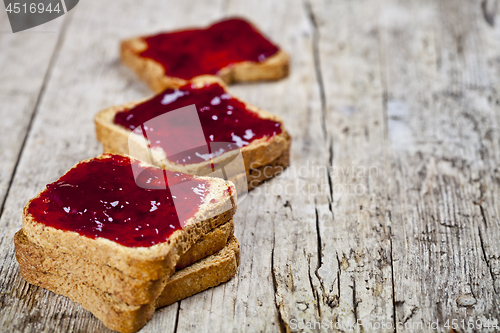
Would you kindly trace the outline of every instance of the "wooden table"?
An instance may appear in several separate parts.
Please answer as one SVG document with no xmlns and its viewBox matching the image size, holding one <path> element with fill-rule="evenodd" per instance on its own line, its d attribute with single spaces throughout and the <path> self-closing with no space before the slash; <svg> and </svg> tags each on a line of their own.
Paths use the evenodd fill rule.
<svg viewBox="0 0 500 333">
<path fill-rule="evenodd" d="M 229 282 L 158 311 L 143 332 L 246 332 L 315 331 L 334 325 L 344 331 L 417 331 L 452 331 L 485 331 L 480 325 L 500 326 L 500 19 L 495 2 L 446 0 L 434 1 L 359 0 L 311 1 L 115 1 L 83 0 L 72 12 L 41 27 L 12 35 L 4 12 L 0 18 L 0 229 L 0 320 L 2 332 L 103 331 L 105 326 L 72 301 L 24 282 L 14 257 L 13 235 L 21 226 L 21 210 L 26 201 L 78 161 L 102 152 L 94 134 L 93 114 L 106 107 L 149 96 L 151 92 L 118 60 L 118 42 L 127 37 L 164 30 L 203 25 L 232 14 L 248 17 L 291 55 L 291 74 L 286 80 L 270 83 L 242 84 L 229 87 L 234 94 L 282 117 L 293 138 L 291 167 L 281 176 L 256 189 L 238 208 L 235 233 L 241 244 L 241 263 L 237 276 Z"/>
</svg>

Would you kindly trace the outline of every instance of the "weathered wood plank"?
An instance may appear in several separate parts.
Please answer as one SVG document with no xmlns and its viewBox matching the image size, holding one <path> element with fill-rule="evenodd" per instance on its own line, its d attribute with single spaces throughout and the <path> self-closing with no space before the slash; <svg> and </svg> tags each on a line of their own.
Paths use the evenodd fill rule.
<svg viewBox="0 0 500 333">
<path fill-rule="evenodd" d="M 0 100 L 2 100 L 0 131 L 4 133 L 0 138 L 0 161 L 0 216 L 4 212 L 6 195 L 11 187 L 12 178 L 22 149 L 46 82 L 52 58 L 57 54 L 57 42 L 61 37 L 64 18 L 57 19 L 42 27 L 38 27 L 23 33 L 12 34 L 10 28 L 6 14 L 2 12 L 0 19 L 0 50 L 0 64 L 2 68 L 0 75 Z M 2 276 L 0 287 L 0 302 L 3 308 L 9 297 L 16 297 L 17 287 L 21 282 L 16 273 L 18 267 L 13 263 L 12 228 L 5 227 L 3 237 L 0 241 L 0 276 Z M 16 313 L 12 313 L 2 318 L 2 322 L 11 322 Z M 9 286 L 11 295 L 7 295 L 5 286 Z M 33 58 L 33 50 L 37 50 L 37 57 Z M 32 303 L 35 298 L 26 304 Z M 28 288 L 24 282 L 23 287 Z M 35 297 L 38 292 L 34 291 Z M 43 34 L 44 38 L 40 38 Z"/>
<path fill-rule="evenodd" d="M 49 71 L 50 60 L 57 52 L 56 45 L 61 33 L 64 18 L 57 19 L 43 26 L 37 27 L 25 32 L 12 34 L 6 12 L 2 11 L 0 15 L 0 66 L 0 98 L 2 105 L 0 112 L 0 132 L 3 133 L 0 137 L 0 195 L 0 215 L 3 209 L 6 194 L 9 189 L 15 168 L 40 97 Z M 36 49 L 36 58 L 32 55 Z"/>
<path fill-rule="evenodd" d="M 435 326 L 438 331 L 448 331 L 447 320 L 465 321 L 465 327 L 454 327 L 456 331 L 486 331 L 476 324 L 476 320 L 491 324 L 499 320 L 499 295 L 494 289 L 492 277 L 482 249 L 484 226 L 480 203 L 484 196 L 498 195 L 498 188 L 481 189 L 483 176 L 494 171 L 488 163 L 490 156 L 485 159 L 483 142 L 486 134 L 498 127 L 493 112 L 474 106 L 474 100 L 481 99 L 491 91 L 488 66 L 484 57 L 481 36 L 485 31 L 479 27 L 483 24 L 480 2 L 457 3 L 452 1 L 430 2 L 408 2 L 386 1 L 381 18 L 382 30 L 380 47 L 386 85 L 388 142 L 391 146 L 389 190 L 392 231 L 396 321 L 406 324 L 413 328 Z M 492 225 L 490 231 L 498 236 L 498 224 Z M 475 323 L 470 327 L 466 326 L 470 318 Z"/>
<path fill-rule="evenodd" d="M 377 35 L 379 8 L 377 4 L 369 1 L 338 1 L 334 2 L 312 1 L 311 14 L 318 28 L 318 53 L 317 60 L 325 97 L 324 103 L 325 145 L 329 145 L 329 153 L 326 159 L 328 169 L 331 195 L 329 200 L 318 201 L 319 222 L 322 250 L 321 254 L 325 261 L 317 271 L 323 293 L 321 318 L 334 323 L 336 327 L 345 331 L 370 331 L 375 327 L 382 331 L 393 331 L 393 302 L 390 229 L 386 211 L 387 203 L 385 154 L 385 128 L 383 102 L 383 81 L 381 77 Z"/>
<path fill-rule="evenodd" d="M 236 235 L 241 245 L 241 263 L 237 277 L 232 281 L 214 290 L 211 296 L 203 293 L 182 302 L 178 326 L 179 331 L 214 331 L 225 332 L 254 331 L 276 332 L 286 328 L 292 318 L 317 318 L 316 301 L 310 281 L 311 266 L 313 275 L 317 262 L 317 239 L 314 197 L 300 196 L 296 187 L 305 183 L 315 184 L 317 179 L 307 179 L 298 185 L 293 172 L 287 172 L 282 176 L 273 180 L 253 191 L 238 209 L 236 217 Z M 319 90 L 314 75 L 314 62 L 312 50 L 312 26 L 301 1 L 281 2 L 257 1 L 251 2 L 228 1 L 227 15 L 241 15 L 249 18 L 292 56 L 291 77 L 277 82 L 233 85 L 229 89 L 238 96 L 282 117 L 293 138 L 292 149 L 292 164 L 296 169 L 310 158 L 317 161 L 323 156 L 320 116 Z M 200 307 L 211 314 L 200 320 L 195 320 L 200 314 Z"/>
<path fill-rule="evenodd" d="M 479 114 L 481 126 L 477 126 L 481 139 L 482 146 L 480 152 L 485 168 L 479 172 L 480 184 L 480 198 L 477 202 L 484 222 L 479 224 L 479 235 L 484 257 L 490 272 L 496 294 L 500 296 L 500 206 L 498 200 L 500 192 L 500 175 L 499 171 L 500 159 L 500 94 L 499 90 L 500 84 L 500 64 L 499 60 L 500 50 L 500 23 L 499 19 L 500 9 L 498 2 L 487 1 L 481 4 L 481 13 L 484 19 L 483 21 L 476 12 L 475 17 L 478 21 L 476 27 L 481 47 L 481 53 L 484 58 L 483 68 L 487 73 L 490 85 L 486 90 L 472 95 L 469 101 L 474 114 Z"/>
</svg>

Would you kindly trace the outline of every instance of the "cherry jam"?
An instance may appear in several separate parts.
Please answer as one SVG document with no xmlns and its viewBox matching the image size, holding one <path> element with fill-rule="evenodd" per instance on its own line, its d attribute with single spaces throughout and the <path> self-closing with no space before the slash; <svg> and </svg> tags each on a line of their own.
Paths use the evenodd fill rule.
<svg viewBox="0 0 500 333">
<path fill-rule="evenodd" d="M 228 94 L 220 84 L 212 83 L 199 87 L 189 84 L 177 89 L 168 89 L 152 98 L 130 109 L 119 112 L 115 115 L 114 123 L 129 129 L 147 138 L 151 147 L 159 147 L 163 149 L 170 161 L 185 165 L 207 161 L 226 152 L 246 146 L 254 140 L 266 137 L 269 138 L 282 132 L 281 124 L 275 121 L 261 118 L 254 112 L 246 108 L 244 104 Z M 194 117 L 187 110 L 179 115 L 179 109 L 194 104 L 198 115 Z"/>
<path fill-rule="evenodd" d="M 106 154 L 103 159 L 95 159 L 80 163 L 55 182 L 48 185 L 45 191 L 29 205 L 28 212 L 39 222 L 57 229 L 77 232 L 81 235 L 94 239 L 100 237 L 108 239 L 128 247 L 146 247 L 163 242 L 175 231 L 181 229 L 185 221 L 196 214 L 208 191 L 209 185 L 207 181 L 196 179 L 192 176 L 181 173 L 162 170 L 158 168 L 140 166 L 137 161 L 124 156 Z M 134 178 L 133 167 L 137 172 Z"/>
<path fill-rule="evenodd" d="M 278 48 L 257 31 L 253 26 L 243 19 L 233 18 L 216 23 L 205 29 L 193 29 L 160 34 L 144 38 L 148 48 L 139 55 L 160 63 L 163 67 L 167 76 L 176 77 L 188 80 L 198 75 L 209 74 L 215 75 L 223 68 L 232 64 L 245 61 L 262 62 L 277 52 Z"/>
</svg>

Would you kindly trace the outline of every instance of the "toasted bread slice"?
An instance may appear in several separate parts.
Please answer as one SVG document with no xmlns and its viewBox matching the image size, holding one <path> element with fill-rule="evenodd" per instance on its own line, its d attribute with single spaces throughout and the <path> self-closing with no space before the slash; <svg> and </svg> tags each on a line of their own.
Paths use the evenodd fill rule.
<svg viewBox="0 0 500 333">
<path fill-rule="evenodd" d="M 16 260 L 27 269 L 63 276 L 95 287 L 112 295 L 119 300 L 131 305 L 140 305 L 154 302 L 163 289 L 162 279 L 146 281 L 131 277 L 110 266 L 87 261 L 75 256 L 57 250 L 44 248 L 33 243 L 28 240 L 21 229 L 15 236 Z M 233 235 L 234 227 L 233 219 L 216 228 L 203 237 L 188 250 L 181 258 L 175 269 L 179 270 L 219 251 L 226 245 L 229 238 Z"/>
<path fill-rule="evenodd" d="M 127 275 L 144 280 L 156 280 L 170 276 L 174 271 L 179 258 L 209 230 L 230 220 L 236 209 L 236 199 L 233 185 L 227 183 L 222 179 L 202 177 L 187 177 L 177 173 L 181 178 L 208 187 L 198 207 L 188 207 L 196 213 L 185 220 L 179 221 L 181 228 L 174 231 L 168 236 L 160 235 L 162 240 L 152 246 L 126 246 L 100 233 L 103 225 L 107 221 L 101 221 L 90 231 L 98 233 L 96 237 L 83 236 L 81 231 L 75 231 L 51 226 L 51 224 L 64 222 L 71 227 L 76 223 L 71 218 L 79 218 L 77 214 L 84 214 L 83 207 L 75 215 L 71 207 L 64 207 L 64 202 L 58 202 L 59 198 L 51 198 L 52 192 L 46 188 L 26 204 L 23 214 L 23 232 L 31 242 L 48 249 L 53 249 L 80 257 L 85 260 L 111 266 Z M 50 185 L 59 189 L 63 186 L 74 187 L 71 183 L 76 178 L 82 188 L 86 188 L 89 193 L 79 193 L 79 199 L 96 196 L 98 188 L 92 188 L 95 177 L 112 177 L 113 175 L 90 173 L 80 171 L 91 167 L 104 174 L 104 166 L 121 177 L 120 183 L 125 180 L 131 184 L 125 197 L 135 194 L 135 201 L 145 200 L 144 196 L 150 189 L 142 189 L 134 183 L 132 171 L 122 171 L 132 167 L 138 168 L 141 172 L 155 174 L 167 174 L 168 172 L 143 163 L 131 157 L 105 154 L 96 158 L 83 161 L 77 164 L 56 182 Z M 147 231 L 151 234 L 159 229 L 148 230 L 148 226 L 140 225 L 135 229 L 129 229 L 130 235 L 125 235 L 133 241 Z M 52 211 L 57 211 L 62 220 L 54 218 Z M 169 221 L 155 221 L 168 227 Z M 104 212 L 106 214 L 118 214 L 112 209 Z M 111 227 L 120 228 L 127 226 L 123 223 Z M 67 215 L 62 214 L 62 209 L 72 212 Z M 106 191 L 119 191 L 117 187 Z M 155 213 L 163 213 L 163 208 Z M 68 184 L 67 177 L 72 179 Z M 158 208 L 152 207 L 150 212 Z"/>
<path fill-rule="evenodd" d="M 157 93 L 169 88 L 174 89 L 184 85 L 190 80 L 197 79 L 207 79 L 215 77 L 219 77 L 227 83 L 272 80 L 276 80 L 287 76 L 289 71 L 289 58 L 287 54 L 272 44 L 251 24 L 241 19 L 230 19 L 215 24 L 205 29 L 191 30 L 187 32 L 191 35 L 184 40 L 168 41 L 173 35 L 183 40 L 182 33 L 177 32 L 134 38 L 123 41 L 120 48 L 120 53 L 123 63 L 129 67 Z M 223 42 L 219 44 L 211 43 L 209 47 L 202 47 L 192 39 L 203 38 L 195 35 L 205 34 L 218 25 L 218 34 L 233 35 L 229 42 Z M 250 53 L 259 53 L 259 46 L 263 44 L 271 49 L 274 54 L 267 56 L 265 51 L 256 58 L 251 56 L 247 58 L 241 54 L 236 54 L 234 61 L 220 59 L 226 55 L 238 53 L 244 50 Z M 153 56 L 144 54 L 153 49 L 157 42 L 175 44 L 175 48 L 166 52 L 157 53 Z M 194 43 L 198 46 L 195 50 L 183 49 L 183 45 L 188 47 Z M 173 59 L 178 59 L 182 63 L 188 58 L 191 62 L 182 66 Z M 236 36 L 245 29 L 251 36 Z M 245 47 L 235 46 L 233 42 L 246 42 Z M 211 69 L 200 67 L 205 60 L 209 64 Z M 235 23 L 244 29 L 231 28 L 231 23 Z M 174 69 L 175 68 L 190 72 L 183 75 Z M 219 65 L 214 64 L 214 59 L 226 62 Z M 257 45 L 252 46 L 250 38 L 254 38 Z M 170 65 L 164 62 L 175 62 Z"/>
<path fill-rule="evenodd" d="M 197 242 L 185 253 L 181 256 L 176 266 L 176 271 L 180 270 L 196 262 L 217 252 L 226 246 L 229 240 L 234 234 L 234 219 L 231 220 L 222 225 L 219 226 L 209 232 Z"/>
<path fill-rule="evenodd" d="M 237 268 L 240 262 L 240 247 L 235 237 L 232 237 L 224 249 L 213 255 L 191 265 L 175 273 L 169 280 L 163 291 L 156 301 L 155 306 L 158 308 L 169 305 L 197 293 L 227 281 L 236 275 Z"/>
<path fill-rule="evenodd" d="M 99 112 L 95 117 L 97 139 L 103 144 L 104 153 L 130 154 L 139 159 L 153 163 L 160 167 L 194 175 L 204 175 L 211 171 L 213 165 L 226 165 L 238 154 L 238 150 L 230 150 L 205 161 L 197 161 L 193 163 L 180 163 L 167 156 L 164 146 L 153 144 L 142 135 L 144 135 L 116 123 L 117 114 L 125 114 L 132 111 L 137 112 L 137 107 L 154 106 L 163 101 L 166 95 L 175 95 L 177 91 L 166 90 L 165 95 L 160 94 L 148 99 L 108 108 Z M 190 95 L 184 100 L 176 99 L 176 104 L 167 105 L 160 110 L 166 114 L 174 108 L 195 103 L 190 98 L 198 91 L 202 92 L 213 86 L 220 86 L 226 95 L 244 108 L 244 112 L 252 115 L 261 121 L 263 126 L 272 123 L 278 125 L 279 133 L 250 140 L 244 145 L 239 150 L 243 159 L 247 184 L 250 189 L 282 172 L 289 164 L 289 152 L 291 141 L 291 137 L 285 129 L 281 118 L 248 103 L 244 102 L 228 93 L 224 84 L 220 80 L 213 78 L 207 80 L 195 79 L 187 87 L 192 90 Z M 200 121 L 206 137 L 210 131 L 220 129 L 211 124 L 209 119 Z M 240 179 L 236 176 L 228 178 L 240 189 Z M 157 131 L 161 134 L 165 129 L 165 125 L 159 123 Z M 200 116 L 205 104 L 196 104 Z M 238 171 L 229 171 L 230 174 L 239 175 Z M 260 126 L 257 121 L 254 126 Z M 206 139 L 207 145 L 210 139 Z"/>
<path fill-rule="evenodd" d="M 112 296 L 84 283 L 79 283 L 67 277 L 41 272 L 21 265 L 21 274 L 25 280 L 31 283 L 68 297 L 78 303 L 91 312 L 109 328 L 124 333 L 135 332 L 145 325 L 152 316 L 156 308 L 168 305 L 207 289 L 218 285 L 232 278 L 236 273 L 239 262 L 239 245 L 234 236 L 222 250 L 175 273 L 168 281 L 162 293 L 155 304 L 137 305 L 131 305 L 118 301 Z"/>
</svg>

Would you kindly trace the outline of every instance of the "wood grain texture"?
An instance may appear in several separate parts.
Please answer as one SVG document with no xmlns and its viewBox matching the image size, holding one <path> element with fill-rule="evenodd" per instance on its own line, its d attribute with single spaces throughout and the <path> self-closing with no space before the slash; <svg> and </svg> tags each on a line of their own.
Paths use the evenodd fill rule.
<svg viewBox="0 0 500 333">
<path fill-rule="evenodd" d="M 497 127 L 494 113 L 489 110 L 488 94 L 496 95 L 487 64 L 489 60 L 483 54 L 487 46 L 482 40 L 493 32 L 481 15 L 481 4 L 472 2 L 462 7 L 453 2 L 410 2 L 403 5 L 390 2 L 392 12 L 386 12 L 383 33 L 380 37 L 386 88 L 386 101 L 388 132 L 388 140 L 392 147 L 390 158 L 391 174 L 388 190 L 391 201 L 391 211 L 396 317 L 398 321 L 426 324 L 437 320 L 441 328 L 449 320 L 500 321 L 499 297 L 489 265 L 490 258 L 485 251 L 485 246 L 499 243 L 483 237 L 487 233 L 498 236 L 499 222 L 491 222 L 487 232 L 482 212 L 490 205 L 483 202 L 484 193 L 491 194 L 495 187 L 484 188 L 484 177 L 493 174 L 494 170 L 488 163 L 498 153 L 485 145 L 486 135 Z M 487 252 L 498 256 L 498 246 L 492 246 Z M 474 326 L 479 331 L 487 331 Z"/>
<path fill-rule="evenodd" d="M 0 185 L 0 215 L 4 207 L 5 198 L 10 187 L 13 174 L 33 118 L 36 113 L 39 101 L 43 93 L 44 86 L 49 80 L 49 71 L 51 60 L 58 55 L 57 41 L 61 38 L 62 27 L 64 22 L 63 18 L 57 19 L 41 27 L 37 27 L 27 32 L 15 34 L 11 32 L 6 12 L 2 12 L 0 19 L 0 62 L 1 66 L 0 77 L 0 98 L 2 105 L 0 112 L 0 130 L 3 134 L 0 138 Z M 32 51 L 37 49 L 37 57 L 33 57 Z"/>
<path fill-rule="evenodd" d="M 234 231 L 241 245 L 241 263 L 237 277 L 228 282 L 158 311 L 142 332 L 253 332 L 326 331 L 333 324 L 341 332 L 392 331 L 451 331 L 452 320 L 457 319 L 456 332 L 489 331 L 476 323 L 500 325 L 500 129 L 500 22 L 497 1 L 302 0 L 280 1 L 242 1 L 238 0 L 163 2 L 152 1 L 111 3 L 85 0 L 70 13 L 64 32 L 40 49 L 43 54 L 34 64 L 23 58 L 0 77 L 13 78 L 11 83 L 1 79 L 0 96 L 10 110 L 25 110 L 15 116 L 17 136 L 22 140 L 29 129 L 26 142 L 2 151 L 16 139 L 1 135 L 2 153 L 11 155 L 1 163 L 0 200 L 9 189 L 0 221 L 5 236 L 0 242 L 0 330 L 21 332 L 48 331 L 106 331 L 102 324 L 86 311 L 65 298 L 23 282 L 13 255 L 13 234 L 21 225 L 21 208 L 29 198 L 79 160 L 99 154 L 101 150 L 94 136 L 92 117 L 100 109 L 151 95 L 148 89 L 118 61 L 118 40 L 136 35 L 175 28 L 204 25 L 227 15 L 245 15 L 291 55 L 291 75 L 279 82 L 230 85 L 230 90 L 236 95 L 282 117 L 293 138 L 291 153 L 292 168 L 254 190 L 238 208 Z M 20 51 L 43 46 L 39 40 L 17 42 L 0 33 L 0 45 L 9 45 L 9 51 L 0 51 L 2 69 Z M 34 81 L 27 81 L 18 68 L 34 71 Z M 0 123 L 3 134 L 13 126 Z M 23 88 L 18 100 L 12 91 Z M 2 115 L 15 112 L 1 109 Z"/>
</svg>

